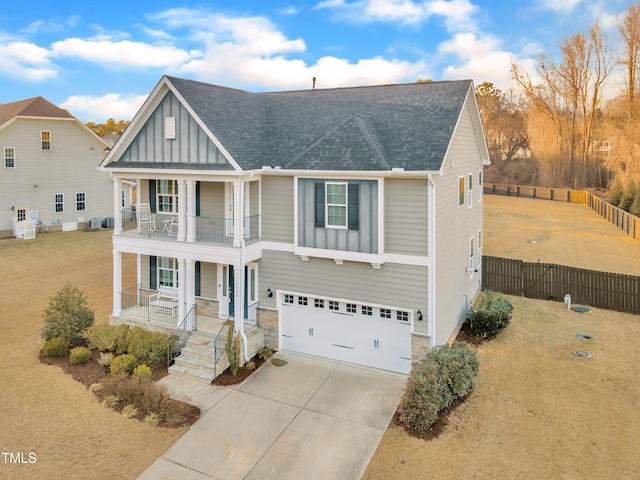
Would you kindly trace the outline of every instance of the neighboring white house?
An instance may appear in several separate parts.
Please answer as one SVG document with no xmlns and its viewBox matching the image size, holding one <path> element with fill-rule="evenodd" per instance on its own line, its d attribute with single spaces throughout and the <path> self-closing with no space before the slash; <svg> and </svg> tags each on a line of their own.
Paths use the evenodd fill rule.
<svg viewBox="0 0 640 480">
<path fill-rule="evenodd" d="M 24 100 L 0 105 L 0 149 L 3 164 L 0 168 L 0 234 L 23 236 L 25 225 L 31 219 L 50 230 L 71 230 L 88 227 L 92 218 L 113 217 L 113 190 L 109 175 L 96 169 L 103 159 L 108 145 L 67 111 L 58 107 L 41 97 Z"/>
<path fill-rule="evenodd" d="M 114 308 L 111 321 L 173 329 L 186 318 L 192 331 L 193 305 L 197 305 L 199 336 L 209 319 L 232 319 L 250 353 L 263 343 L 272 348 L 292 350 L 405 373 L 432 347 L 448 342 L 464 319 L 466 309 L 481 288 L 482 228 L 482 175 L 489 158 L 471 80 L 265 93 L 254 93 L 164 76 L 100 167 L 113 176 L 116 217 L 114 235 Z M 122 208 L 117 197 L 126 179 L 137 181 L 137 209 Z M 122 285 L 122 254 L 137 255 L 137 286 Z M 257 320 L 259 327 L 244 333 Z"/>
</svg>

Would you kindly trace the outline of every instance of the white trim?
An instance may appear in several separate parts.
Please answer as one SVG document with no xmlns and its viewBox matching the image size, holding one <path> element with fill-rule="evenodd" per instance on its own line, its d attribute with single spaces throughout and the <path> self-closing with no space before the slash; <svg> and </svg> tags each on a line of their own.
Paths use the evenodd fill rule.
<svg viewBox="0 0 640 480">
<path fill-rule="evenodd" d="M 299 189 L 299 179 L 298 175 L 293 177 L 294 185 L 294 189 L 293 196 L 294 204 L 293 212 L 294 214 L 293 231 L 294 236 L 293 245 L 298 245 L 299 243 Z"/>
<path fill-rule="evenodd" d="M 87 210 L 87 195 L 86 191 L 84 192 L 76 192 L 75 195 L 75 207 L 76 207 L 75 211 L 78 212 L 86 212 Z M 82 202 L 84 204 L 84 208 L 82 210 L 78 209 L 78 195 L 80 194 L 84 195 L 84 198 Z"/>
<path fill-rule="evenodd" d="M 14 147 L 4 147 L 3 152 L 3 167 L 6 168 L 16 168 L 16 148 Z M 9 167 L 7 166 L 6 162 L 8 158 L 7 155 L 7 150 L 13 150 L 13 157 L 9 157 L 13 159 L 13 166 Z"/>
<path fill-rule="evenodd" d="M 326 181 L 324 183 L 324 192 L 325 222 L 325 228 L 331 229 L 346 230 L 348 229 L 348 186 L 348 182 Z M 329 224 L 329 212 L 328 189 L 328 185 L 335 185 L 344 186 L 345 190 L 345 203 L 344 205 L 333 203 L 330 205 L 341 208 L 344 208 L 345 212 L 344 219 L 345 217 L 345 225 L 333 225 Z"/>
<path fill-rule="evenodd" d="M 64 210 L 64 193 L 54 193 L 54 198 L 53 213 L 65 213 Z M 62 210 L 58 211 L 56 208 L 57 203 L 58 204 L 56 196 L 60 195 L 62 196 L 62 200 L 61 204 L 62 206 Z"/>
<path fill-rule="evenodd" d="M 483 170 L 479 170 L 478 173 L 478 182 L 477 180 L 478 188 L 478 203 L 482 202 L 483 192 L 484 179 L 483 176 Z"/>
<path fill-rule="evenodd" d="M 473 173 L 469 173 L 467 176 L 468 183 L 467 190 L 468 200 L 467 202 L 469 210 L 473 206 L 474 202 L 473 187 L 472 188 L 473 182 Z"/>
<path fill-rule="evenodd" d="M 427 217 L 428 227 L 428 253 L 430 260 L 430 266 L 428 267 L 427 308 L 425 313 L 427 316 L 427 325 L 431 348 L 435 347 L 436 341 L 436 314 L 437 310 L 436 303 L 437 294 L 436 287 L 436 268 L 437 264 L 436 245 L 436 185 L 432 177 L 433 176 L 429 176 L 427 197 L 428 199 L 428 212 Z"/>
<path fill-rule="evenodd" d="M 385 223 L 386 219 L 385 214 L 385 178 L 381 178 L 377 180 L 378 182 L 378 254 L 385 254 L 385 237 L 386 227 Z"/>
</svg>

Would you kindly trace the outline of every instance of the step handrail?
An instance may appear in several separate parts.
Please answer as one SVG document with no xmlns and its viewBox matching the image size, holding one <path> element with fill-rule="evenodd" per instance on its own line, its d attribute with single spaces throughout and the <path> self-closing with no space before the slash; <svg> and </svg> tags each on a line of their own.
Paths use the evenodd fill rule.
<svg viewBox="0 0 640 480">
<path fill-rule="evenodd" d="M 197 330 L 197 305 L 193 304 L 192 308 L 188 312 L 172 334 L 172 337 L 176 337 L 176 341 L 174 346 L 167 351 L 167 367 L 169 367 L 176 357 L 180 355 L 182 349 L 186 344 L 192 332 Z"/>
</svg>

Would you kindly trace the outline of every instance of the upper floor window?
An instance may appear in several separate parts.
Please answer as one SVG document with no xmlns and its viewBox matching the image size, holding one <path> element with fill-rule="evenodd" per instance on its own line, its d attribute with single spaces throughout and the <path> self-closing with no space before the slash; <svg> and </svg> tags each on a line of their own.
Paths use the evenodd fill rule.
<svg viewBox="0 0 640 480">
<path fill-rule="evenodd" d="M 15 149 L 12 147 L 5 147 L 4 150 L 4 167 L 7 168 L 15 168 Z"/>
<path fill-rule="evenodd" d="M 347 183 L 326 183 L 326 227 L 347 228 Z"/>
<path fill-rule="evenodd" d="M 157 207 L 157 212 L 174 213 L 178 213 L 178 203 L 177 180 L 157 180 L 156 183 Z"/>
<path fill-rule="evenodd" d="M 86 210 L 86 193 L 84 192 L 78 192 L 80 193 L 76 193 L 76 211 L 82 211 Z"/>
<path fill-rule="evenodd" d="M 56 193 L 58 194 L 54 194 L 54 212 L 56 213 L 60 213 L 64 212 L 64 194 L 62 193 Z"/>
<path fill-rule="evenodd" d="M 482 199 L 482 198 L 483 190 L 482 192 L 483 186 L 483 173 L 482 171 L 478 171 L 478 201 L 479 203 Z"/>
<path fill-rule="evenodd" d="M 44 150 L 51 150 L 51 132 L 49 131 L 41 131 L 41 149 Z"/>
<path fill-rule="evenodd" d="M 473 203 L 473 193 L 472 195 L 473 189 L 473 175 L 469 173 L 468 178 L 468 206 L 471 207 Z"/>
<path fill-rule="evenodd" d="M 355 230 L 359 229 L 359 191 L 360 186 L 358 183 L 338 182 L 326 182 L 322 181 L 315 183 L 315 226 L 323 228 L 331 228 Z"/>
<path fill-rule="evenodd" d="M 459 179 L 459 196 L 458 205 L 459 207 L 464 205 L 465 203 L 465 181 L 464 176 L 460 176 Z"/>
</svg>

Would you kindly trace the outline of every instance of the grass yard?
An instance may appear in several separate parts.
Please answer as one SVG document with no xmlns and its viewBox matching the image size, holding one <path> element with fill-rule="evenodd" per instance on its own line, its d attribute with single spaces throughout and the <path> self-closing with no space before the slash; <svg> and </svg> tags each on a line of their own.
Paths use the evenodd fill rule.
<svg viewBox="0 0 640 480">
<path fill-rule="evenodd" d="M 56 367 L 39 363 L 41 315 L 51 295 L 69 280 L 85 293 L 96 314 L 96 322 L 107 321 L 112 308 L 112 263 L 111 230 L 92 232 L 47 233 L 34 240 L 0 240 L 0 290 L 3 296 L 0 318 L 0 409 L 2 421 L 0 431 L 0 452 L 23 454 L 26 463 L 30 452 L 35 453 L 35 463 L 9 464 L 9 457 L 0 456 L 0 479 L 134 479 L 187 430 L 154 428 L 136 420 L 128 420 L 112 410 L 101 408 L 95 395 Z M 135 284 L 135 256 L 124 256 L 125 285 Z"/>
<path fill-rule="evenodd" d="M 640 317 L 593 308 L 587 315 L 569 311 L 563 303 L 511 297 L 515 309 L 511 325 L 493 340 L 479 347 L 480 369 L 473 392 L 450 416 L 444 434 L 428 442 L 411 437 L 398 427 L 389 427 L 364 475 L 362 480 L 417 479 L 623 479 L 640 478 L 640 458 L 637 454 L 637 437 L 640 430 L 640 383 L 636 380 L 640 354 L 635 341 L 640 335 Z M 585 206 L 555 202 L 486 195 L 485 199 L 484 252 L 489 255 L 536 261 L 539 241 L 541 261 L 637 275 L 640 270 L 640 243 L 628 237 Z M 572 354 L 576 350 L 588 351 L 594 358 L 579 358 Z M 594 338 L 588 341 L 577 339 L 578 332 Z"/>
</svg>

